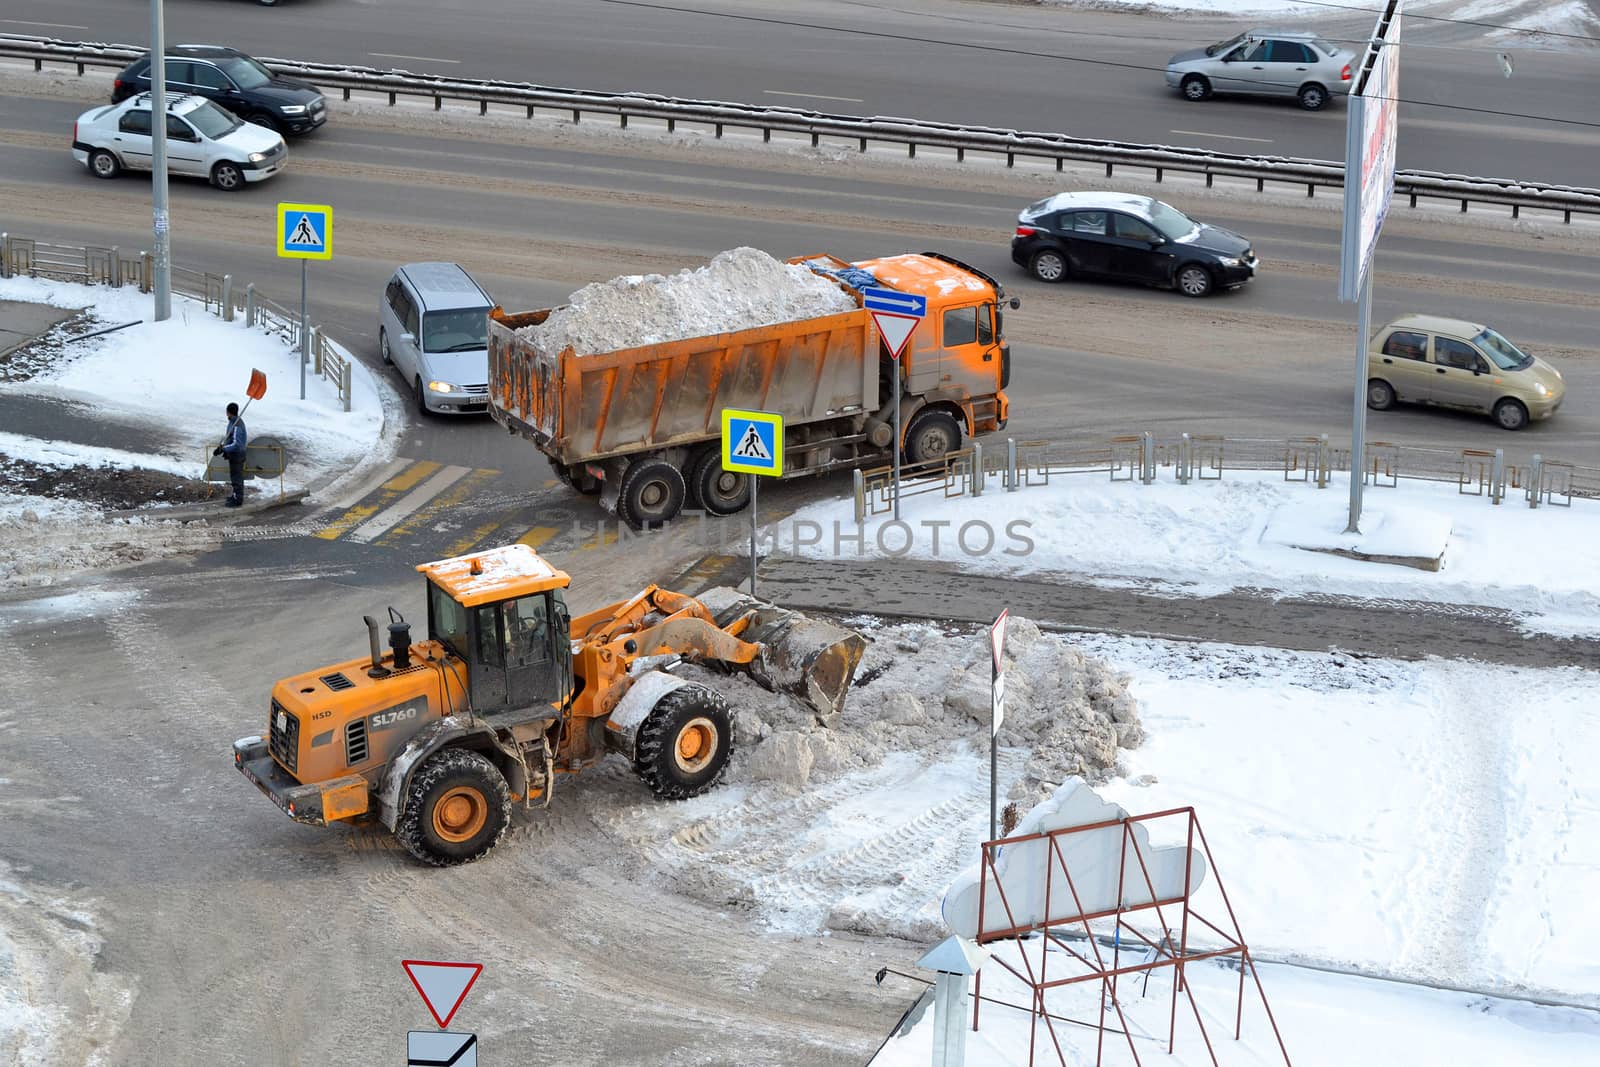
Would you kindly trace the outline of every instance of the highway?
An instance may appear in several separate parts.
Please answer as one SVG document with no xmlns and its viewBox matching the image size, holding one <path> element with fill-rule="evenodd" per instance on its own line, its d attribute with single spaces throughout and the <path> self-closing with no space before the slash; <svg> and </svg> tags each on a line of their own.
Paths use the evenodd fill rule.
<svg viewBox="0 0 1600 1067">
<path fill-rule="evenodd" d="M 1170 55 L 1247 29 L 1237 20 L 1122 14 L 1046 6 L 928 0 L 914 4 L 804 0 L 777 6 L 755 0 L 539 0 L 290 0 L 268 9 L 240 0 L 166 0 L 168 41 L 226 43 L 258 55 L 523 81 L 574 88 L 655 92 L 684 97 L 759 103 L 854 115 L 888 115 L 1158 144 L 1182 144 L 1227 151 L 1342 159 L 1345 117 L 1342 103 L 1314 114 L 1300 111 L 1291 101 L 1215 100 L 1191 106 L 1166 89 L 1160 73 Z M 1600 66 L 1593 42 L 1517 35 L 1488 44 L 1479 29 L 1416 19 L 1406 21 L 1399 157 L 1403 167 L 1591 186 L 1600 132 L 1590 105 Z M 105 0 L 11 0 L 0 31 L 136 44 L 148 40 L 146 5 Z M 1331 9 L 1307 23 L 1350 48 L 1372 30 L 1372 13 Z M 1515 58 L 1515 74 L 1504 78 L 1494 54 L 1504 49 Z"/>
</svg>

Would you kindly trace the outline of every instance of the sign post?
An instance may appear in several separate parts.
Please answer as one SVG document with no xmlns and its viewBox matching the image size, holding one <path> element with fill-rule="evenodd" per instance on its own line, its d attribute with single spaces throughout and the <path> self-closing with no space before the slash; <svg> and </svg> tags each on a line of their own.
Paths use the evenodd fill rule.
<svg viewBox="0 0 1600 1067">
<path fill-rule="evenodd" d="M 435 1067 L 448 1064 L 452 1067 L 477 1067 L 477 1035 L 470 1033 L 448 1032 L 448 1025 L 482 970 L 483 964 L 434 961 L 404 960 L 402 965 L 438 1026 L 439 1031 L 409 1031 L 407 1035 L 407 1064 L 411 1067 Z"/>
<path fill-rule="evenodd" d="M 912 335 L 926 314 L 926 297 L 879 287 L 866 287 L 861 290 L 865 307 L 870 313 L 894 364 L 893 397 L 893 516 L 898 521 L 900 517 L 900 476 L 902 441 L 900 409 L 901 381 L 901 356 Z"/>
<path fill-rule="evenodd" d="M 1364 483 L 1368 347 L 1370 339 L 1372 260 L 1393 190 L 1396 149 L 1399 53 L 1402 0 L 1387 0 L 1358 67 L 1349 96 L 1347 118 L 1343 224 L 1339 297 L 1342 302 L 1357 302 L 1358 333 L 1355 364 L 1349 509 L 1346 533 L 1359 533 Z"/>
<path fill-rule="evenodd" d="M 299 336 L 301 357 L 300 380 L 300 399 L 305 399 L 306 366 L 309 361 L 309 333 L 307 303 L 307 278 L 306 261 L 312 259 L 327 260 L 332 258 L 333 213 L 331 206 L 279 202 L 277 206 L 276 249 L 278 257 L 301 259 L 301 294 Z"/>
<path fill-rule="evenodd" d="M 990 841 L 998 839 L 997 741 L 998 733 L 1004 717 L 1004 680 L 1003 659 L 1005 636 L 1009 613 L 1007 608 L 997 618 L 990 630 L 990 638 L 992 657 L 991 781 Z"/>
<path fill-rule="evenodd" d="M 722 468 L 727 471 L 747 474 L 751 481 L 750 594 L 753 598 L 757 596 L 758 536 L 757 508 L 759 477 L 782 477 L 784 432 L 782 414 L 734 409 L 722 409 Z"/>
</svg>

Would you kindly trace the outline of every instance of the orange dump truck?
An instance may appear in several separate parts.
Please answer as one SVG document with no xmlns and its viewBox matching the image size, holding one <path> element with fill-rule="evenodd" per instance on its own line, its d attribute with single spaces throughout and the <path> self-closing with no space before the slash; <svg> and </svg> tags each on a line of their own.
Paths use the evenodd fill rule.
<svg viewBox="0 0 1600 1067">
<path fill-rule="evenodd" d="M 721 409 L 730 408 L 778 412 L 785 418 L 784 478 L 891 461 L 893 388 L 901 388 L 902 450 L 906 463 L 934 460 L 961 447 L 962 438 L 999 431 L 1007 423 L 1010 355 L 1001 324 L 1006 297 L 1000 284 L 981 271 L 939 253 L 918 253 L 848 263 L 828 255 L 790 259 L 839 285 L 857 304 L 852 311 L 603 353 L 541 352 L 517 331 L 544 322 L 556 309 L 513 314 L 495 308 L 489 323 L 490 411 L 498 422 L 537 445 L 566 484 L 592 495 L 636 530 L 670 522 L 686 505 L 724 516 L 743 510 L 751 496 L 747 476 L 721 470 Z M 868 284 L 926 297 L 926 314 L 895 368 L 858 290 Z"/>
</svg>

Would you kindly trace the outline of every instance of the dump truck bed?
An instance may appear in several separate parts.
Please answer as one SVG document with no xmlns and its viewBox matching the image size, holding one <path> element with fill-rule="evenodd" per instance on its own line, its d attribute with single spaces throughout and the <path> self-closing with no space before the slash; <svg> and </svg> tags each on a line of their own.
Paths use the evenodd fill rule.
<svg viewBox="0 0 1600 1067">
<path fill-rule="evenodd" d="M 516 331 L 545 321 L 553 308 L 515 315 L 497 311 L 489 322 L 490 410 L 497 421 L 534 441 L 547 454 L 569 465 L 719 438 L 723 407 L 779 412 L 791 427 L 877 408 L 879 339 L 869 313 L 861 308 L 837 314 L 597 354 L 575 354 L 570 348 L 556 356 L 540 352 Z"/>
</svg>

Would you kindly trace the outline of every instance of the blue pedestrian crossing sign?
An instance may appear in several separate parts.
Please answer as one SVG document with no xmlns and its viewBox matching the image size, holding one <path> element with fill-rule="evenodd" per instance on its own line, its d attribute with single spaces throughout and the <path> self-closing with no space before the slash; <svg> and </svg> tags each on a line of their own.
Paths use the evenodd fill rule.
<svg viewBox="0 0 1600 1067">
<path fill-rule="evenodd" d="M 722 468 L 727 471 L 775 477 L 781 477 L 783 470 L 783 418 L 780 414 L 732 409 L 724 409 L 722 413 Z"/>
<path fill-rule="evenodd" d="M 927 309 L 927 301 L 925 296 L 881 287 L 866 287 L 861 290 L 865 308 L 870 311 L 889 312 L 918 319 L 925 318 Z"/>
<path fill-rule="evenodd" d="M 289 203 L 278 203 L 277 208 L 277 230 L 276 234 L 277 256 L 285 258 L 316 259 L 327 260 L 332 258 L 332 240 L 333 214 L 331 206 Z"/>
</svg>

